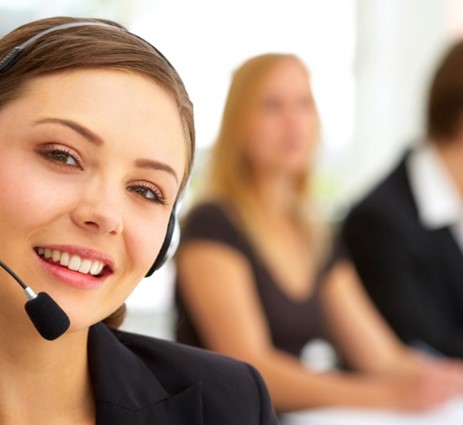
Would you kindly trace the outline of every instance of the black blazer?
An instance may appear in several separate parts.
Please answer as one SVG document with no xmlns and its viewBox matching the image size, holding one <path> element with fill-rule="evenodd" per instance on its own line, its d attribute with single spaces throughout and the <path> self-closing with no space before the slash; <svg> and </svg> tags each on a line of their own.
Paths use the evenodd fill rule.
<svg viewBox="0 0 463 425">
<path fill-rule="evenodd" d="M 367 291 L 383 315 L 402 340 L 411 344 L 419 340 L 447 355 L 463 358 L 463 255 L 456 241 L 447 227 L 429 231 L 420 223 L 416 204 L 412 193 L 406 166 L 408 153 L 393 171 L 374 190 L 352 209 L 345 220 L 342 230 L 343 239 Z"/>
<path fill-rule="evenodd" d="M 172 342 L 124 332 L 110 330 L 100 322 L 89 330 L 88 353 L 91 377 L 96 405 L 96 425 L 277 425 L 276 421 L 266 388 L 259 374 L 250 366 L 227 357 Z"/>
</svg>

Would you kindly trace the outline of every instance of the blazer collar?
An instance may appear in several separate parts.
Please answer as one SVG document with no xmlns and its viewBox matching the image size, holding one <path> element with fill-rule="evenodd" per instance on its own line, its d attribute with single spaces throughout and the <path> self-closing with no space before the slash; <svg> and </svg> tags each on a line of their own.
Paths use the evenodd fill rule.
<svg viewBox="0 0 463 425">
<path fill-rule="evenodd" d="M 203 425 L 201 385 L 197 383 L 184 389 L 178 394 L 168 394 L 154 374 L 137 356 L 121 343 L 105 325 L 98 324 L 90 328 L 88 346 L 89 367 L 96 406 L 96 425 L 140 425 L 157 424 L 184 425 Z"/>
<path fill-rule="evenodd" d="M 430 229 L 437 229 L 442 227 L 451 226 L 462 221 L 463 205 L 460 196 L 456 187 L 436 149 L 429 141 L 421 144 L 412 152 L 408 161 L 407 165 L 411 188 L 416 201 L 420 220 L 424 226 Z"/>
</svg>

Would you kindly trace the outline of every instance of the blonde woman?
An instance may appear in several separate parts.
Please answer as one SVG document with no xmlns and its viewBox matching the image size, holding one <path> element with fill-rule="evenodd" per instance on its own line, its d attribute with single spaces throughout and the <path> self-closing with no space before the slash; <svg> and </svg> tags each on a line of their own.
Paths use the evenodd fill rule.
<svg viewBox="0 0 463 425">
<path fill-rule="evenodd" d="M 207 348 L 248 361 L 260 370 L 268 386 L 277 412 L 285 412 L 323 406 L 338 406 L 402 410 L 424 410 L 439 404 L 456 394 L 461 389 L 462 368 L 456 361 L 437 361 L 415 354 L 402 345 L 377 313 L 366 296 L 348 259 L 330 241 L 327 230 L 314 212 L 310 194 L 311 164 L 319 142 L 320 123 L 307 69 L 297 56 L 282 54 L 266 54 L 249 59 L 234 74 L 226 103 L 219 135 L 213 150 L 206 198 L 193 207 L 185 220 L 182 240 L 177 256 L 178 339 L 182 342 Z M 357 373 L 338 372 L 316 373 L 300 361 L 300 350 L 308 341 L 320 337 L 332 340 L 348 366 Z"/>
</svg>

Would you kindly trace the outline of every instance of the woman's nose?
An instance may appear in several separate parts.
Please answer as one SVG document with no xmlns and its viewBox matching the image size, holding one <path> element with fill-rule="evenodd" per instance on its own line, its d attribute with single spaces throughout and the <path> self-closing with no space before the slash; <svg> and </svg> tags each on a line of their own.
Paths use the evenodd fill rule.
<svg viewBox="0 0 463 425">
<path fill-rule="evenodd" d="M 87 186 L 83 189 L 76 205 L 71 214 L 73 221 L 80 227 L 90 231 L 105 234 L 120 234 L 123 229 L 122 208 L 118 191 L 106 184 L 100 183 Z"/>
</svg>

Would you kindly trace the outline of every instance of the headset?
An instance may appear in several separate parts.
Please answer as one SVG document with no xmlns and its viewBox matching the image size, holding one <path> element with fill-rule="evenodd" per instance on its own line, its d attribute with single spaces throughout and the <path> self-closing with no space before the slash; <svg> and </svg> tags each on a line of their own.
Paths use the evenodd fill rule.
<svg viewBox="0 0 463 425">
<path fill-rule="evenodd" d="M 101 22 L 89 21 L 77 21 L 63 24 L 52 27 L 38 33 L 21 44 L 15 47 L 2 58 L 0 60 L 0 74 L 5 72 L 17 61 L 19 57 L 26 48 L 37 40 L 52 32 L 80 26 L 92 26 L 105 27 L 112 30 L 121 31 L 125 32 L 139 39 L 151 47 L 155 53 L 159 56 L 176 72 L 176 70 L 163 54 L 155 47 L 151 43 L 121 27 L 116 26 Z M 168 223 L 164 240 L 160 250 L 153 264 L 144 277 L 149 277 L 173 256 L 180 242 L 180 231 L 179 216 L 183 201 L 185 190 L 181 191 L 173 207 Z"/>
<path fill-rule="evenodd" d="M 185 194 L 185 188 L 184 188 L 178 197 L 174 205 L 171 213 L 169 219 L 164 240 L 160 250 L 153 264 L 144 277 L 148 277 L 150 276 L 170 259 L 172 258 L 176 251 L 180 242 L 180 237 L 181 235 L 179 217 L 182 207 Z M 188 183 L 184 186 L 188 187 Z"/>
</svg>

